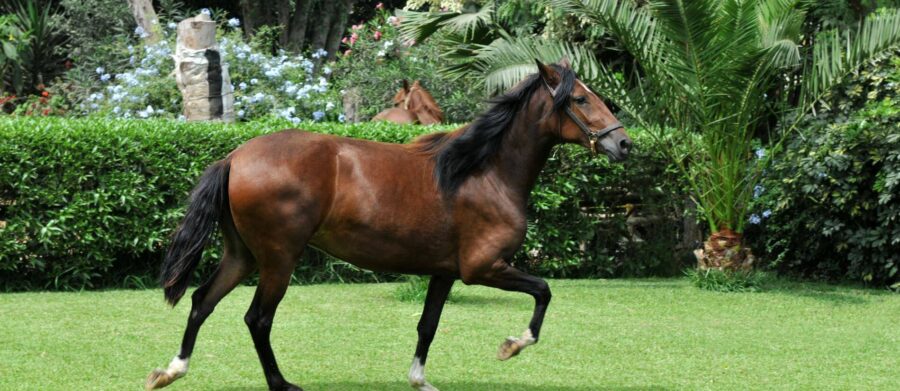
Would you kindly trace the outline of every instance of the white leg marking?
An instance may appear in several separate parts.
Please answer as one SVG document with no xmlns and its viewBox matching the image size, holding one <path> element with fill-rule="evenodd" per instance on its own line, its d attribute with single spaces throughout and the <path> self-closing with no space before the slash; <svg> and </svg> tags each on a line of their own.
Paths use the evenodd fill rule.
<svg viewBox="0 0 900 391">
<path fill-rule="evenodd" d="M 170 363 L 166 371 L 167 374 L 173 377 L 173 380 L 183 377 L 188 371 L 188 366 L 189 358 L 182 360 L 176 355 Z"/>
<path fill-rule="evenodd" d="M 528 346 L 532 345 L 536 343 L 536 341 L 533 337 L 532 330 L 531 332 L 530 328 L 524 331 L 521 337 L 518 338 L 513 336 L 508 337 L 507 340 L 512 341 L 518 345 L 521 350 Z"/>
<path fill-rule="evenodd" d="M 414 357 L 408 376 L 409 384 L 415 389 L 419 391 L 439 391 L 434 387 L 425 380 L 424 367 L 419 357 Z"/>
</svg>

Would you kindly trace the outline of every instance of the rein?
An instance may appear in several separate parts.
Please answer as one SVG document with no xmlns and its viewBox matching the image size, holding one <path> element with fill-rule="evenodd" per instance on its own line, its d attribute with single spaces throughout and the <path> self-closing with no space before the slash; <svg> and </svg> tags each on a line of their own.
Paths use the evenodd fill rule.
<svg viewBox="0 0 900 391">
<path fill-rule="evenodd" d="M 570 104 L 565 107 L 565 113 L 579 128 L 588 139 L 590 143 L 591 152 L 595 155 L 597 154 L 597 142 L 605 137 L 614 130 L 625 128 L 621 123 L 617 121 L 599 130 L 593 130 L 588 127 L 575 112 L 572 111 L 571 104 Z M 542 79 L 544 85 L 547 89 L 552 97 L 555 97 L 557 91 L 549 86 L 546 81 Z"/>
</svg>

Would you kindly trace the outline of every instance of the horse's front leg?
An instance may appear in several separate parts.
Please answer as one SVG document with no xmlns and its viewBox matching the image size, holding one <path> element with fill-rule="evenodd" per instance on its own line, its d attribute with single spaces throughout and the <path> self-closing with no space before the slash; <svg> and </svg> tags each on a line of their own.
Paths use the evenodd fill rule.
<svg viewBox="0 0 900 391">
<path fill-rule="evenodd" d="M 509 337 L 501 344 L 497 355 L 499 360 L 506 360 L 518 354 L 526 347 L 537 343 L 545 313 L 551 299 L 551 294 L 548 284 L 543 279 L 529 275 L 511 266 L 505 261 L 501 259 L 490 264 L 467 270 L 461 270 L 463 282 L 467 284 L 476 284 L 488 286 L 510 291 L 529 293 L 535 300 L 535 306 L 532 318 L 528 328 L 523 333 L 521 337 Z"/>
<path fill-rule="evenodd" d="M 411 386 L 419 391 L 438 391 L 425 380 L 424 367 L 430 345 L 435 335 L 444 304 L 449 294 L 455 279 L 450 277 L 434 276 L 430 280 L 423 311 L 417 328 L 418 334 L 418 341 L 413 361 L 409 372 L 408 379 Z"/>
</svg>

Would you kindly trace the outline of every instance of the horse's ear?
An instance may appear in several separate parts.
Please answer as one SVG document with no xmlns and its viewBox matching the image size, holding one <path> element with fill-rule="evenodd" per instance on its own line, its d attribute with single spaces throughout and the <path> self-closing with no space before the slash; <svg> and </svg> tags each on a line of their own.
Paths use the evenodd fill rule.
<svg viewBox="0 0 900 391">
<path fill-rule="evenodd" d="M 540 76 L 549 86 L 554 87 L 559 83 L 560 79 L 559 74 L 552 67 L 547 65 L 543 63 L 539 60 L 535 59 L 536 65 L 537 65 Z"/>
<path fill-rule="evenodd" d="M 564 56 L 559 60 L 558 65 L 565 69 L 571 69 L 571 63 L 568 57 L 566 56 Z"/>
<path fill-rule="evenodd" d="M 421 87 L 421 85 L 420 80 L 415 80 L 413 84 L 413 87 Z"/>
<path fill-rule="evenodd" d="M 408 92 L 410 88 L 409 83 L 407 79 L 403 79 L 402 82 L 402 87 L 404 91 Z"/>
</svg>

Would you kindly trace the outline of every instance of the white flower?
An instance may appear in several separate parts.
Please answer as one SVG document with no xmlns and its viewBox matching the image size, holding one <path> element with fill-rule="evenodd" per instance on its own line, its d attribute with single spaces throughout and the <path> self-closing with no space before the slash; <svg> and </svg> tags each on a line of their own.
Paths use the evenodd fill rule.
<svg viewBox="0 0 900 391">
<path fill-rule="evenodd" d="M 208 15 L 206 16 L 211 16 L 211 11 L 207 8 L 202 8 L 200 12 L 203 14 Z"/>
<path fill-rule="evenodd" d="M 254 78 L 253 77 L 250 81 L 251 86 L 252 85 L 256 85 L 258 83 L 258 79 Z"/>
<path fill-rule="evenodd" d="M 167 25 L 168 28 L 171 29 L 175 29 L 177 28 L 177 24 L 174 22 L 169 22 Z"/>
<path fill-rule="evenodd" d="M 240 20 L 236 18 L 232 18 L 228 20 L 227 24 L 231 27 L 236 28 L 240 26 Z"/>
<path fill-rule="evenodd" d="M 108 74 L 104 74 L 100 77 L 101 81 L 103 81 L 105 82 L 110 80 L 111 76 L 111 75 L 107 73 Z"/>
<path fill-rule="evenodd" d="M 384 49 L 388 49 L 393 46 L 394 42 L 390 40 L 386 40 L 383 45 Z"/>
<path fill-rule="evenodd" d="M 96 70 L 95 70 L 98 75 L 101 75 L 105 73 L 105 69 L 102 67 L 97 67 Z"/>
<path fill-rule="evenodd" d="M 149 36 L 149 35 L 144 29 L 142 26 L 137 26 L 134 32 L 136 35 L 142 38 L 145 38 Z"/>
<path fill-rule="evenodd" d="M 281 76 L 280 70 L 278 68 L 274 68 L 267 70 L 264 74 L 271 79 L 272 78 L 277 78 Z"/>
<path fill-rule="evenodd" d="M 323 73 L 326 75 L 330 75 L 332 73 L 332 69 L 330 67 L 326 66 L 323 69 Z"/>
<path fill-rule="evenodd" d="M 245 115 L 245 111 L 243 110 L 239 110 L 237 113 L 238 117 L 239 117 L 243 118 Z"/>
<path fill-rule="evenodd" d="M 385 55 L 385 51 L 383 50 L 379 50 L 381 51 L 377 52 L 377 56 L 380 57 L 384 57 Z"/>
<path fill-rule="evenodd" d="M 246 83 L 245 82 L 241 82 L 239 85 L 239 87 L 241 90 L 245 90 L 248 87 Z"/>
<path fill-rule="evenodd" d="M 334 103 L 330 102 L 327 102 L 325 109 L 327 110 L 331 110 L 335 107 Z"/>
</svg>

